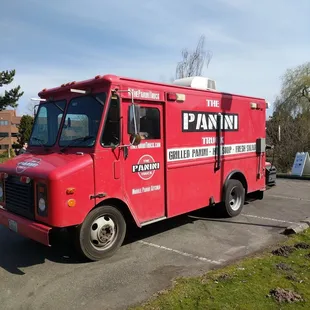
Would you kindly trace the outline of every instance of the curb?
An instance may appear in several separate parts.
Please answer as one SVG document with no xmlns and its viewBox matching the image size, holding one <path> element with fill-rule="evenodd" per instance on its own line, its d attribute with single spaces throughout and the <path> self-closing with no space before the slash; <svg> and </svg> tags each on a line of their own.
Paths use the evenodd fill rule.
<svg viewBox="0 0 310 310">
<path fill-rule="evenodd" d="M 277 174 L 276 177 L 279 178 L 290 179 L 305 180 L 310 180 L 310 176 L 299 176 L 287 174 Z"/>
<path fill-rule="evenodd" d="M 300 221 L 299 223 L 294 224 L 290 226 L 285 229 L 284 234 L 288 235 L 301 233 L 302 232 L 306 230 L 310 227 L 310 217 L 309 217 L 305 219 Z"/>
</svg>

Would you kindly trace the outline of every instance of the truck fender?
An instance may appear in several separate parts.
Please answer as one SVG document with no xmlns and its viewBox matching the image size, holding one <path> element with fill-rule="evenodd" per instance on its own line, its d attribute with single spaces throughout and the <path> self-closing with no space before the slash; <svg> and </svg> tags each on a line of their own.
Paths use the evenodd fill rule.
<svg viewBox="0 0 310 310">
<path fill-rule="evenodd" d="M 231 179 L 235 179 L 240 181 L 244 187 L 245 189 L 245 194 L 247 194 L 248 186 L 247 181 L 243 173 L 239 170 L 232 170 L 227 176 L 223 185 L 221 194 L 222 200 L 222 202 L 224 198 L 225 188 L 227 186 L 227 182 Z"/>
<path fill-rule="evenodd" d="M 140 223 L 135 216 L 135 215 L 129 207 L 127 203 L 126 203 L 122 200 L 118 198 L 110 197 L 107 198 L 102 200 L 89 211 L 90 212 L 94 209 L 100 206 L 105 205 L 109 205 L 113 206 L 119 210 L 123 215 L 128 225 L 129 221 L 130 223 L 134 224 L 138 227 L 142 226 L 140 224 Z"/>
</svg>

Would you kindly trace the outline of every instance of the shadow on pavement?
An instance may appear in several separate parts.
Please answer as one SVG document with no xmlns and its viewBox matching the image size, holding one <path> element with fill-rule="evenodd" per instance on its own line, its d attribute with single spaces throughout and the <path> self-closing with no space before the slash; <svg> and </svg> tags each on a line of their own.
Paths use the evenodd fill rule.
<svg viewBox="0 0 310 310">
<path fill-rule="evenodd" d="M 18 275 L 22 275 L 25 273 L 20 269 L 27 267 L 42 264 L 47 260 L 57 263 L 64 264 L 81 264 L 89 262 L 81 257 L 74 250 L 72 243 L 67 234 L 56 235 L 56 243 L 51 247 L 47 247 L 28 239 L 25 239 L 5 229 L 0 229 L 0 267 L 13 274 Z M 198 220 L 212 221 L 228 223 L 236 225 L 248 225 L 275 228 L 283 228 L 285 227 L 272 225 L 235 221 L 232 219 L 227 219 L 223 218 L 216 207 L 207 207 L 193 212 L 147 226 L 141 229 L 129 226 L 128 232 L 123 245 L 127 245 L 146 238 L 175 229 L 183 225 L 192 224 Z"/>
</svg>

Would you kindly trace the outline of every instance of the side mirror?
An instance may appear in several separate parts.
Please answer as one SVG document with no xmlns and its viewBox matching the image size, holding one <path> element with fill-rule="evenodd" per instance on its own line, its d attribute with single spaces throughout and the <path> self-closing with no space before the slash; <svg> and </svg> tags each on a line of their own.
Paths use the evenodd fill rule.
<svg viewBox="0 0 310 310">
<path fill-rule="evenodd" d="M 129 108 L 129 130 L 128 130 L 130 135 L 134 135 L 135 136 L 139 134 L 140 130 L 140 106 L 135 104 L 132 104 Z"/>
<path fill-rule="evenodd" d="M 39 105 L 35 105 L 33 108 L 34 116 L 35 118 L 38 110 Z"/>
</svg>

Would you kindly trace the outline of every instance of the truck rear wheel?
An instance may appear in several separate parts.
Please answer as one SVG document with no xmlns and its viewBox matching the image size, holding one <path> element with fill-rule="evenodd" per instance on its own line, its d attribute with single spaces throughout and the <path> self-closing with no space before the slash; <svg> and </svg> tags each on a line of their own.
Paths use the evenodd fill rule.
<svg viewBox="0 0 310 310">
<path fill-rule="evenodd" d="M 245 199 L 245 190 L 242 184 L 239 180 L 233 179 L 229 179 L 224 189 L 223 211 L 227 217 L 232 217 L 236 216 L 240 214 L 243 208 Z"/>
<path fill-rule="evenodd" d="M 122 214 L 119 210 L 111 206 L 100 206 L 91 211 L 77 230 L 77 245 L 78 249 L 84 256 L 93 261 L 100 260 L 112 256 L 122 244 L 124 240 L 126 232 L 126 223 Z"/>
</svg>

